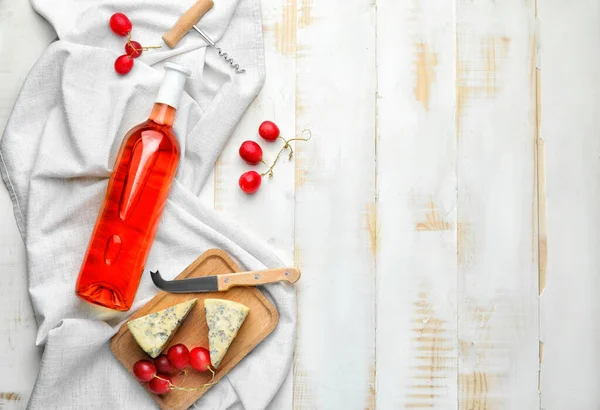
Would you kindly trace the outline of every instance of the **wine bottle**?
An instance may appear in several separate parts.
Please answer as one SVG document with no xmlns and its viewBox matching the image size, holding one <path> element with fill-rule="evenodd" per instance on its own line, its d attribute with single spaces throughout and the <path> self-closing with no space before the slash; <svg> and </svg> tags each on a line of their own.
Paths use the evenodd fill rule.
<svg viewBox="0 0 600 410">
<path fill-rule="evenodd" d="M 112 309 L 125 311 L 131 308 L 141 277 L 178 164 L 180 155 L 180 147 L 172 128 L 176 112 L 186 80 L 191 73 L 188 69 L 172 63 L 166 63 L 164 77 L 148 120 L 134 127 L 125 135 L 118 154 L 99 213 L 79 274 L 76 286 L 76 295 L 91 303 Z"/>
</svg>

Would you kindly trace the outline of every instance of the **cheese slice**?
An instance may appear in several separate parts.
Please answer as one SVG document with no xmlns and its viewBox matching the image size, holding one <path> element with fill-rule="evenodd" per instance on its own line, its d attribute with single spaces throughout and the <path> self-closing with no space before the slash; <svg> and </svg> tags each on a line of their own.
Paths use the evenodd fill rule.
<svg viewBox="0 0 600 410">
<path fill-rule="evenodd" d="M 209 330 L 208 335 L 211 364 L 217 369 L 221 362 L 232 342 L 246 318 L 250 309 L 245 305 L 227 300 L 217 299 L 204 299 L 206 318 Z"/>
<path fill-rule="evenodd" d="M 191 300 L 175 305 L 160 311 L 136 319 L 128 322 L 128 328 L 139 345 L 145 352 L 153 358 L 157 357 L 167 345 L 191 310 L 195 305 L 198 299 L 191 299 Z"/>
</svg>

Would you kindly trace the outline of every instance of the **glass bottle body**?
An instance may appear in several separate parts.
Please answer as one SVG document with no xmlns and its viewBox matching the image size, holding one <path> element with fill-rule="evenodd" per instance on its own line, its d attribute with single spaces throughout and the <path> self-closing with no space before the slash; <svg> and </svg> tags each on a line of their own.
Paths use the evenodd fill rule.
<svg viewBox="0 0 600 410">
<path fill-rule="evenodd" d="M 149 251 L 155 236 L 160 218 L 179 162 L 180 150 L 179 144 L 171 128 L 175 114 L 175 108 L 164 104 L 156 103 L 148 120 L 132 128 L 126 135 L 121 145 L 100 211 L 79 274 L 76 286 L 76 294 L 81 298 L 91 303 L 117 310 L 125 311 L 130 309 L 134 299 Z"/>
</svg>

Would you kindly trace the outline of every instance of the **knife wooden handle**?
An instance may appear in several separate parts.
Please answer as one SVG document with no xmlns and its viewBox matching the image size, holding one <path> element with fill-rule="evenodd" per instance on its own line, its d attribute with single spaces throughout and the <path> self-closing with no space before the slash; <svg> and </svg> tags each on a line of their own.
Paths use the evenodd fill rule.
<svg viewBox="0 0 600 410">
<path fill-rule="evenodd" d="M 213 7 L 213 0 L 198 0 L 193 6 L 184 13 L 170 30 L 162 36 L 163 41 L 171 48 L 174 48 L 177 44 L 185 35 L 188 32 L 192 29 L 192 26 L 196 24 L 205 13 Z"/>
<path fill-rule="evenodd" d="M 218 281 L 218 291 L 226 291 L 235 286 L 253 286 L 283 281 L 287 281 L 291 283 L 295 283 L 300 278 L 301 274 L 299 270 L 295 268 L 280 268 L 276 269 L 272 269 L 259 271 L 252 271 L 239 273 L 223 274 L 217 275 Z"/>
</svg>

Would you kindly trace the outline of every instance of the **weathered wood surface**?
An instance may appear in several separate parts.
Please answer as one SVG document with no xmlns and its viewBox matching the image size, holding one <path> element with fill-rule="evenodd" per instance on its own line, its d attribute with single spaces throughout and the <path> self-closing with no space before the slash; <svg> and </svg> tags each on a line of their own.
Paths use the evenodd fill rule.
<svg viewBox="0 0 600 410">
<path fill-rule="evenodd" d="M 216 166 L 213 178 L 201 196 L 205 202 L 272 246 L 281 259 L 304 270 L 298 286 L 298 344 L 293 369 L 271 409 L 372 409 L 431 408 L 464 410 L 531 409 L 591 409 L 600 407 L 598 390 L 600 329 L 596 324 L 598 276 L 597 208 L 600 201 L 595 179 L 599 174 L 598 97 L 600 62 L 600 7 L 596 1 L 565 2 L 558 0 L 457 0 L 449 3 L 432 0 L 262 0 L 267 76 L 266 85 L 243 119 Z M 24 409 L 36 376 L 40 351 L 34 344 L 35 323 L 27 293 L 25 258 L 5 186 L 0 187 L 0 375 L 0 409 Z M 0 2 L 0 125 L 3 129 L 25 74 L 55 34 L 25 1 Z M 265 118 L 276 121 L 287 139 L 309 128 L 314 139 L 295 143 L 295 158 L 282 157 L 273 179 L 266 179 L 257 195 L 247 197 L 237 187 L 237 178 L 247 168 L 236 154 L 241 141 L 257 138 L 256 127 Z M 281 145 L 263 143 L 266 160 L 273 158 Z"/>
</svg>

